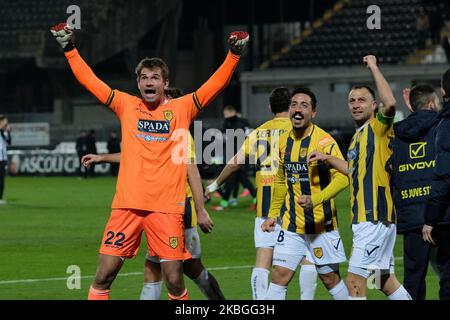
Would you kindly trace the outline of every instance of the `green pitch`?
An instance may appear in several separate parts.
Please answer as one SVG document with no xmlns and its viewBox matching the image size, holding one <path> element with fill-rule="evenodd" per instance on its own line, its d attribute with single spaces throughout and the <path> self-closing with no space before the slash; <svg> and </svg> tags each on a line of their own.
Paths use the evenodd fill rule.
<svg viewBox="0 0 450 320">
<path fill-rule="evenodd" d="M 0 206 L 0 299 L 86 299 L 88 290 L 96 270 L 100 242 L 110 211 L 109 207 L 114 193 L 115 183 L 114 178 L 98 178 L 87 180 L 79 180 L 75 178 L 45 178 L 41 177 L 19 178 L 7 178 L 5 197 L 9 204 Z M 201 235 L 203 256 L 202 260 L 218 280 L 227 299 L 251 299 L 250 278 L 252 266 L 254 262 L 254 246 L 253 237 L 254 213 L 249 211 L 250 198 L 241 198 L 238 207 L 219 212 L 209 212 L 215 223 L 215 229 L 212 235 Z M 112 288 L 111 299 L 139 299 L 142 283 L 142 275 L 146 246 L 144 241 L 138 256 L 134 259 L 126 262 Z M 348 257 L 351 249 L 351 234 L 349 226 L 348 192 L 343 192 L 338 199 L 340 230 Z M 67 286 L 67 279 L 71 274 L 67 273 L 67 268 L 72 265 L 79 266 L 81 273 L 81 288 L 70 290 Z M 438 279 L 431 269 L 427 279 L 427 299 L 438 299 Z M 403 281 L 402 237 L 398 237 L 395 252 L 396 273 L 399 279 Z M 299 299 L 298 272 L 288 288 L 288 299 Z M 185 279 L 192 299 L 205 299 L 191 280 Z M 315 299 L 331 299 L 319 280 Z M 376 290 L 368 290 L 368 299 L 386 299 Z M 341 274 L 346 277 L 347 263 L 341 266 Z M 166 290 L 161 297 L 166 298 Z M 216 204 L 217 200 L 211 202 Z"/>
</svg>

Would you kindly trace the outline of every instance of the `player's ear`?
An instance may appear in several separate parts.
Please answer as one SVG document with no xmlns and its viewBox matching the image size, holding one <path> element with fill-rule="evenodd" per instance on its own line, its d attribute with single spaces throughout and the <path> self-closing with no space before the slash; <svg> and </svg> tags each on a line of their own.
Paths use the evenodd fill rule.
<svg viewBox="0 0 450 320">
<path fill-rule="evenodd" d="M 164 89 L 168 89 L 169 85 L 169 80 L 167 79 L 165 80 Z"/>
<path fill-rule="evenodd" d="M 313 120 L 316 116 L 317 114 L 316 108 L 314 108 L 312 112 L 312 118 Z"/>
<path fill-rule="evenodd" d="M 377 107 L 377 102 L 378 101 L 374 100 L 372 106 L 372 111 L 375 112 L 375 110 L 376 110 L 378 106 Z"/>
</svg>

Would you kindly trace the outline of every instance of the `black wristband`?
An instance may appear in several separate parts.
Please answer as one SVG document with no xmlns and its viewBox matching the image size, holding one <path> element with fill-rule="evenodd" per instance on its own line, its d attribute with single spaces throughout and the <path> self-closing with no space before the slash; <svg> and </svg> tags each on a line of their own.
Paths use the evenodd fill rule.
<svg viewBox="0 0 450 320">
<path fill-rule="evenodd" d="M 64 48 L 64 52 L 68 52 L 73 50 L 74 48 L 75 50 L 75 47 L 72 41 L 69 41 L 67 45 Z"/>
</svg>

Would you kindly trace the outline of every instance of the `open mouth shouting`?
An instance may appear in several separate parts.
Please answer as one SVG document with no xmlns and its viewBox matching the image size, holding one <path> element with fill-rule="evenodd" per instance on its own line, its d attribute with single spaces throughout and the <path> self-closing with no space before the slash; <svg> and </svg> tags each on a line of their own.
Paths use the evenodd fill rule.
<svg viewBox="0 0 450 320">
<path fill-rule="evenodd" d="M 156 90 L 151 88 L 149 88 L 144 90 L 146 100 L 147 99 L 154 99 L 156 96 Z"/>
<path fill-rule="evenodd" d="M 303 123 L 304 118 L 303 114 L 299 112 L 296 112 L 291 115 L 291 119 L 294 126 L 301 126 Z"/>
</svg>

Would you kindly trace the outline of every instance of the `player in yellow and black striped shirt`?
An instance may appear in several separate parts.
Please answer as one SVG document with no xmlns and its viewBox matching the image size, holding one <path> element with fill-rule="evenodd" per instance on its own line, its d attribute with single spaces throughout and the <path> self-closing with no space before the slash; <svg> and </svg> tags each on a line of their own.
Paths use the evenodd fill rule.
<svg viewBox="0 0 450 320">
<path fill-rule="evenodd" d="M 339 274 L 339 263 L 346 260 L 344 249 L 337 227 L 336 209 L 333 198 L 349 184 L 346 176 L 334 169 L 330 169 L 323 163 L 307 164 L 307 155 L 315 150 L 343 158 L 336 141 L 326 132 L 311 122 L 316 115 L 316 98 L 313 92 L 306 88 L 296 88 L 292 94 L 289 112 L 293 129 L 286 134 L 280 137 L 279 150 L 278 168 L 275 184 L 274 196 L 268 218 L 262 225 L 263 231 L 273 231 L 283 203 L 287 204 L 283 218 L 282 229 L 278 234 L 278 238 L 274 250 L 272 280 L 266 295 L 266 299 L 275 300 L 285 299 L 287 287 L 293 276 L 298 265 L 305 257 L 307 252 L 310 252 L 320 277 L 322 281 L 334 299 L 343 300 L 348 299 L 348 291 Z"/>
<path fill-rule="evenodd" d="M 365 56 L 363 61 L 372 73 L 382 104 L 378 112 L 374 91 L 368 86 L 354 86 L 349 94 L 348 101 L 349 109 L 357 128 L 350 145 L 348 152 L 348 162 L 321 154 L 315 154 L 311 155 L 311 160 L 324 160 L 331 166 L 343 172 L 347 173 L 350 179 L 350 207 L 352 214 L 353 246 L 349 266 L 347 282 L 350 298 L 359 299 L 365 299 L 366 280 L 375 270 L 381 284 L 381 290 L 392 300 L 409 300 L 410 296 L 395 276 L 393 268 L 394 262 L 393 256 L 396 234 L 395 218 L 389 180 L 389 175 L 386 169 L 386 163 L 393 152 L 389 146 L 393 133 L 392 125 L 395 112 L 395 99 L 389 85 L 378 67 L 374 56 Z"/>
<path fill-rule="evenodd" d="M 269 98 L 269 106 L 274 118 L 266 122 L 253 131 L 246 139 L 240 150 L 227 164 L 216 180 L 206 188 L 206 196 L 213 192 L 236 172 L 247 159 L 252 164 L 256 164 L 256 175 L 255 180 L 257 192 L 257 207 L 254 230 L 254 237 L 256 252 L 256 262 L 252 272 L 251 281 L 253 300 L 264 299 L 268 284 L 269 274 L 272 264 L 273 249 L 277 239 L 277 233 L 264 233 L 261 228 L 269 213 L 273 196 L 274 184 L 278 166 L 274 162 L 278 156 L 271 151 L 278 150 L 279 136 L 292 130 L 292 125 L 289 117 L 290 93 L 288 88 L 280 87 L 273 90 Z M 299 275 L 300 279 L 309 278 L 300 282 L 301 299 L 314 300 L 317 276 L 316 267 L 306 260 L 302 264 Z M 280 214 L 284 213 L 285 208 L 281 208 Z"/>
</svg>

